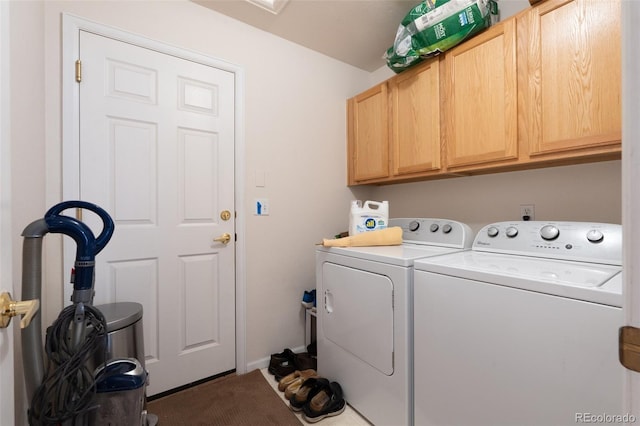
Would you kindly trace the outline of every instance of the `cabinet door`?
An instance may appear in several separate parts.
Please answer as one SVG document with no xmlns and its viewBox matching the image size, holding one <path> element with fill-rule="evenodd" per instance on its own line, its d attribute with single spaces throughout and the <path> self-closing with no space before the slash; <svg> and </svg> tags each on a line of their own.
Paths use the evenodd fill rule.
<svg viewBox="0 0 640 426">
<path fill-rule="evenodd" d="M 621 136 L 621 35 L 620 31 L 621 11 L 619 0 L 549 0 L 524 15 L 519 33 L 519 52 L 527 56 L 526 63 L 529 78 L 522 88 L 527 105 L 526 128 L 530 156 L 586 148 L 620 144 Z"/>
<path fill-rule="evenodd" d="M 393 176 L 398 176 L 439 170 L 441 166 L 440 113 L 440 97 L 439 60 L 435 59 L 416 68 L 405 71 L 389 82 L 391 95 L 391 106 L 392 170 Z"/>
<path fill-rule="evenodd" d="M 349 184 L 361 183 L 365 181 L 389 177 L 389 149 L 387 84 L 383 83 L 368 90 L 348 100 L 347 105 L 349 172 Z"/>
<path fill-rule="evenodd" d="M 445 137 L 447 157 L 446 162 L 449 168 L 517 160 L 518 156 L 517 131 L 517 92 L 515 22 L 511 19 L 500 23 L 446 53 L 445 64 L 445 84 L 444 105 L 446 129 Z"/>
</svg>

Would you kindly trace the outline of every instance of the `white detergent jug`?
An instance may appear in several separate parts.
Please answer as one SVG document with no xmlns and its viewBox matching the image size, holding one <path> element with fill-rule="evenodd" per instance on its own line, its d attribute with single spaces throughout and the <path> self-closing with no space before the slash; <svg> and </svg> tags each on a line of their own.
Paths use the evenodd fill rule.
<svg viewBox="0 0 640 426">
<path fill-rule="evenodd" d="M 362 204 L 360 200 L 353 200 L 351 204 L 349 228 L 349 235 L 353 236 L 359 233 L 387 228 L 389 210 L 388 201 L 379 202 L 373 201 L 366 201 Z"/>
</svg>

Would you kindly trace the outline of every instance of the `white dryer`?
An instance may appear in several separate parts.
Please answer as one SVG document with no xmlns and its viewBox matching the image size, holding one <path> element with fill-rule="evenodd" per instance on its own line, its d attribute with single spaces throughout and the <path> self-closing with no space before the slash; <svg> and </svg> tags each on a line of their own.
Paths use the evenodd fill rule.
<svg viewBox="0 0 640 426">
<path fill-rule="evenodd" d="M 472 249 L 465 252 L 415 262 L 414 327 L 415 349 L 415 425 L 557 426 L 584 423 L 608 424 L 622 418 L 622 397 L 624 370 L 618 361 L 618 328 L 623 325 L 622 304 L 622 230 L 620 225 L 570 222 L 502 222 L 485 226 L 476 236 Z"/>
<path fill-rule="evenodd" d="M 316 251 L 316 277 L 318 312 L 317 336 L 318 374 L 341 384 L 346 402 L 375 425 L 412 425 L 412 323 L 413 265 L 417 259 L 461 251 L 470 247 L 474 236 L 467 225 L 452 220 L 419 218 L 415 219 L 389 219 L 389 226 L 401 226 L 403 230 L 403 244 L 396 246 L 333 248 L 318 247 Z"/>
</svg>

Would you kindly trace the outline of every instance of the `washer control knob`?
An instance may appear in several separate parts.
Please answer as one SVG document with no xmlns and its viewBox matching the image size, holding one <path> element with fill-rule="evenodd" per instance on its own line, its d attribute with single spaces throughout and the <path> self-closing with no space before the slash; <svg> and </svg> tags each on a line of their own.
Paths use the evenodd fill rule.
<svg viewBox="0 0 640 426">
<path fill-rule="evenodd" d="M 554 240 L 559 236 L 560 232 L 557 227 L 556 227 L 552 225 L 545 225 L 545 226 L 541 228 L 540 233 L 541 237 L 545 240 L 549 241 Z"/>
<path fill-rule="evenodd" d="M 595 230 L 590 230 L 587 234 L 587 240 L 593 243 L 597 243 L 601 242 L 604 238 L 604 236 L 601 231 L 597 230 L 593 229 Z"/>
<path fill-rule="evenodd" d="M 515 227 L 508 227 L 506 230 L 506 236 L 510 238 L 513 238 L 517 236 L 518 234 L 518 229 Z"/>
<path fill-rule="evenodd" d="M 409 223 L 409 230 L 413 232 L 414 232 L 419 229 L 420 225 L 420 224 L 418 221 L 414 220 Z"/>
<path fill-rule="evenodd" d="M 495 237 L 499 234 L 499 231 L 497 227 L 492 226 L 487 229 L 487 235 L 492 238 Z"/>
<path fill-rule="evenodd" d="M 431 232 L 435 232 L 439 229 L 439 225 L 434 223 L 430 226 L 430 230 Z"/>
<path fill-rule="evenodd" d="M 447 234 L 451 232 L 452 230 L 452 226 L 449 224 L 445 224 L 442 229 L 443 233 Z"/>
</svg>

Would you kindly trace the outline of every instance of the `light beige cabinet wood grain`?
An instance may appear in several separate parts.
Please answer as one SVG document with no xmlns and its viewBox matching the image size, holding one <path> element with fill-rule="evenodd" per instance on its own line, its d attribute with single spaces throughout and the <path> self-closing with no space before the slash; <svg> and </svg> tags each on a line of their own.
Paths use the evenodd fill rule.
<svg viewBox="0 0 640 426">
<path fill-rule="evenodd" d="M 619 152 L 621 148 L 621 6 L 618 0 L 550 0 L 518 17 L 518 44 L 520 83 L 522 96 L 521 137 L 527 144 L 531 159 L 569 157 L 581 154 Z"/>
<path fill-rule="evenodd" d="M 418 174 L 424 175 L 430 172 L 438 172 L 441 168 L 440 113 L 440 60 L 432 60 L 416 68 L 406 71 L 389 81 L 391 105 L 391 120 L 392 172 L 393 176 L 414 176 Z"/>
<path fill-rule="evenodd" d="M 389 140 L 387 83 L 382 83 L 348 100 L 347 105 L 348 140 L 348 176 L 349 184 L 355 184 L 389 177 Z"/>
<path fill-rule="evenodd" d="M 443 103 L 446 132 L 445 140 L 447 156 L 446 161 L 449 169 L 465 166 L 499 162 L 518 159 L 517 120 L 516 31 L 515 20 L 508 20 L 498 24 L 448 52 L 445 57 L 445 87 Z"/>
<path fill-rule="evenodd" d="M 425 62 L 403 73 L 352 98 L 347 101 L 349 184 L 374 183 L 388 182 L 397 179 L 414 179 L 439 172 L 442 164 L 440 129 L 440 58 Z"/>
</svg>

